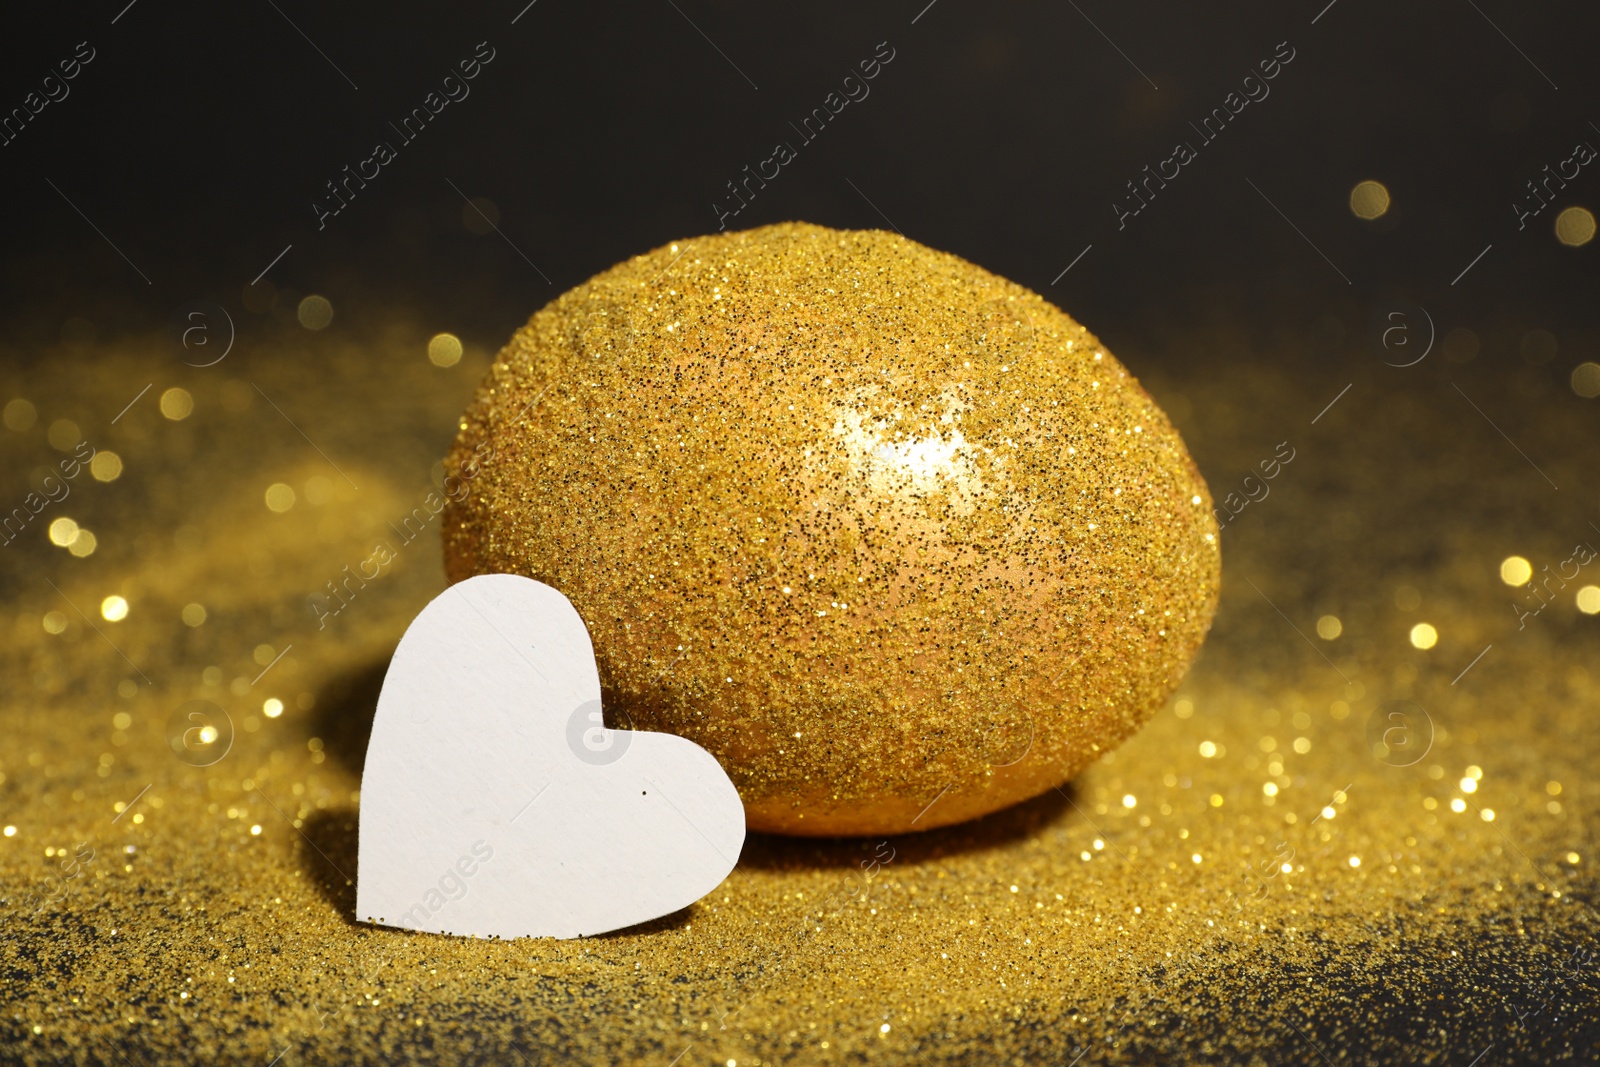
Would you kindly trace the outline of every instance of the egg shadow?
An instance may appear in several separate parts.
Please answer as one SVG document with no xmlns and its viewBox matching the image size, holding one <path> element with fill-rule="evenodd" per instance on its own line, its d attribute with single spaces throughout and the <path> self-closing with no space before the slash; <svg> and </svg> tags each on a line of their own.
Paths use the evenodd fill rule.
<svg viewBox="0 0 1600 1067">
<path fill-rule="evenodd" d="M 1068 784 L 979 819 L 927 831 L 903 834 L 826 838 L 796 837 L 752 831 L 748 833 L 737 866 L 772 872 L 853 869 L 884 857 L 884 845 L 893 850 L 895 864 L 917 864 L 997 849 L 1056 827 L 1074 818 L 1074 785 Z M 324 754 L 359 777 L 363 769 L 379 696 L 390 658 L 386 655 L 333 681 L 309 717 L 316 736 L 321 737 Z M 299 849 L 303 871 L 348 925 L 361 926 L 355 915 L 359 812 L 355 805 L 312 813 L 301 829 L 306 847 Z M 607 940 L 636 937 L 683 928 L 693 920 L 696 903 L 640 925 L 593 936 Z M 625 715 L 614 716 L 607 706 L 606 726 L 627 729 L 631 724 Z"/>
<path fill-rule="evenodd" d="M 1075 812 L 1074 787 L 1070 782 L 1035 797 L 977 819 L 927 831 L 900 834 L 829 838 L 797 837 L 751 831 L 747 836 L 738 866 L 770 871 L 854 869 L 875 859 L 883 863 L 882 846 L 890 847 L 896 864 L 917 864 L 993 850 L 1034 836 L 1069 821 Z"/>
</svg>

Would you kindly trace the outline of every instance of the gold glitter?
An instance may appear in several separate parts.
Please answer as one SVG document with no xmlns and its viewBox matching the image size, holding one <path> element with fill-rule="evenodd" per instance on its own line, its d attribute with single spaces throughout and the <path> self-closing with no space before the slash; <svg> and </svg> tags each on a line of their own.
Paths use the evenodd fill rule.
<svg viewBox="0 0 1600 1067">
<path fill-rule="evenodd" d="M 437 324 L 411 322 L 393 300 L 360 312 L 386 329 L 364 345 L 262 319 L 251 375 L 360 486 L 359 494 L 256 396 L 255 417 L 169 423 L 146 397 L 113 427 L 107 424 L 174 356 L 137 335 L 66 360 L 19 360 L 7 388 L 49 412 L 100 412 L 86 436 L 126 460 L 118 484 L 77 486 L 71 513 L 105 535 L 93 558 L 76 561 L 38 533 L 16 540 L 0 664 L 8 701 L 0 773 L 0 973 L 5 973 L 4 1061 L 22 1064 L 345 1063 L 802 1064 L 1324 1063 L 1472 1063 L 1580 1062 L 1600 1006 L 1600 975 L 1571 956 L 1600 939 L 1593 889 L 1600 670 L 1584 659 L 1595 619 L 1547 611 L 1519 632 L 1495 568 L 1511 550 L 1559 561 L 1571 548 L 1543 534 L 1582 527 L 1566 485 L 1582 485 L 1594 412 L 1574 402 L 1504 426 L 1564 489 L 1537 477 L 1489 426 L 1464 434 L 1461 409 L 1439 401 L 1440 380 L 1350 370 L 1357 388 L 1306 435 L 1302 463 L 1317 462 L 1315 485 L 1281 490 L 1226 533 L 1237 575 L 1176 703 L 1057 792 L 933 833 L 851 841 L 752 835 L 726 883 L 681 914 L 586 942 L 473 942 L 364 926 L 352 918 L 362 748 L 385 664 L 409 621 L 446 583 L 429 536 L 319 631 L 302 598 L 369 553 L 385 522 L 414 508 L 474 386 L 420 357 Z M 1255 463 L 1262 440 L 1315 414 L 1349 379 L 1283 365 L 1327 307 L 1322 293 L 1220 308 L 1209 289 L 1148 302 L 1148 322 L 1122 321 L 1125 352 L 1170 352 L 1142 375 L 1219 477 Z M 1434 716 L 1433 747 L 1409 769 L 1373 760 L 1365 729 L 1387 700 L 1405 696 Z M 238 730 L 226 758 L 202 768 L 176 760 L 165 731 L 173 712 L 194 697 L 224 708 Z M 1400 582 L 1416 583 L 1460 647 L 1417 654 L 1390 598 Z M 1432 456 L 1397 464 L 1420 442 L 1445 442 L 1486 479 L 1439 497 Z M 18 500 L 30 468 L 60 461 L 40 427 L 5 437 Z M 263 517 L 262 487 L 332 478 L 333 500 Z M 1496 319 L 1486 299 L 1471 309 L 1487 353 L 1527 327 L 1520 309 Z M 1496 379 L 1487 358 L 1451 370 L 1480 404 Z M 1454 787 L 1473 765 L 1497 818 L 1485 823 Z M 1338 645 L 1323 644 L 1311 627 L 1335 603 L 1346 628 Z M 114 628 L 94 608 L 113 589 L 136 609 Z M 198 373 L 186 379 L 203 411 L 229 385 Z M 256 685 L 255 645 L 294 648 Z M 1285 774 L 1269 775 L 1258 739 L 1277 736 Z M 203 599 L 211 615 L 197 630 L 179 624 L 182 606 Z M 1361 397 L 1380 405 L 1341 431 L 1341 407 Z M 1329 515 L 1358 512 L 1364 535 L 1343 537 Z M 113 711 L 133 716 L 125 746 L 108 736 Z M 1338 664 L 1333 670 L 1275 610 L 1273 603 Z M 1383 415 L 1398 396 L 1413 406 L 1404 425 Z M 1451 680 L 1491 640 L 1495 648 L 1455 686 Z M 1314 742 L 1305 756 L 1284 751 L 1292 735 Z M 328 373 L 306 375 L 295 351 Z M 812 583 L 786 577 L 798 600 Z"/>
<path fill-rule="evenodd" d="M 716 754 L 740 790 L 751 828 L 814 835 L 930 829 L 981 815 L 1056 787 L 1129 736 L 1164 703 L 1201 643 L 1217 601 L 1219 556 L 1209 495 L 1174 428 L 1132 376 L 1080 325 L 1028 289 L 893 234 L 788 224 L 694 240 L 633 258 L 565 294 L 534 316 L 495 359 L 446 467 L 483 466 L 443 516 L 447 570 L 454 581 L 479 572 L 523 573 L 563 590 L 590 627 L 608 709 L 638 727 L 682 734 Z"/>
</svg>

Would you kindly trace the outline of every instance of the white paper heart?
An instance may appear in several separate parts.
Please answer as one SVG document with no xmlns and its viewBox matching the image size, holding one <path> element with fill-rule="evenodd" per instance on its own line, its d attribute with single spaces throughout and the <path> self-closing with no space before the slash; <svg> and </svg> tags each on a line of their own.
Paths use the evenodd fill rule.
<svg viewBox="0 0 1600 1067">
<path fill-rule="evenodd" d="M 713 755 L 684 738 L 661 733 L 607 730 L 601 724 L 599 680 L 588 632 L 573 606 L 555 589 L 522 576 L 496 574 L 473 577 L 446 590 L 418 615 L 399 643 L 381 690 L 362 777 L 356 917 L 364 922 L 466 936 L 571 938 L 620 929 L 683 909 L 718 886 L 737 862 L 745 835 L 744 809 L 733 785 Z"/>
</svg>

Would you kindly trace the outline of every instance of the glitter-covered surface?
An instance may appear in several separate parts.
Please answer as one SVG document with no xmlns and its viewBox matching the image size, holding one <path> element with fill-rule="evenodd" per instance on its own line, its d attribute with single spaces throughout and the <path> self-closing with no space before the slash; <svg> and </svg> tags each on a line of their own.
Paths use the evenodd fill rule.
<svg viewBox="0 0 1600 1067">
<path fill-rule="evenodd" d="M 418 507 L 488 359 L 480 349 L 443 371 L 423 356 L 427 334 L 455 323 L 409 323 L 392 307 L 361 307 L 334 294 L 337 322 L 321 334 L 251 319 L 250 343 L 211 369 L 183 369 L 166 349 L 139 340 L 50 356 L 5 384 L 39 411 L 29 430 L 0 429 L 7 509 L 64 456 L 46 438 L 59 418 L 124 461 L 116 482 L 80 477 L 5 553 L 4 737 L 0 752 L 0 894 L 0 1060 L 33 1063 L 634 1063 L 687 1066 L 770 1063 L 1228 1062 L 1490 1064 L 1592 1059 L 1600 1033 L 1595 948 L 1596 618 L 1573 609 L 1574 580 L 1521 629 L 1497 568 L 1511 552 L 1558 571 L 1593 522 L 1594 408 L 1567 389 L 1568 365 L 1520 366 L 1515 339 L 1535 322 L 1485 310 L 1480 358 L 1462 366 L 1438 354 L 1402 372 L 1357 349 L 1308 372 L 1312 342 L 1288 307 L 1250 328 L 1172 306 L 1163 331 L 1117 349 L 1176 422 L 1220 497 L 1287 438 L 1297 457 L 1224 532 L 1229 567 L 1214 631 L 1176 696 L 1151 723 L 1066 789 L 974 824 L 897 838 L 839 842 L 754 836 L 725 887 L 681 914 L 634 932 L 572 943 L 455 941 L 353 923 L 354 830 L 362 737 L 388 651 L 445 579 L 433 535 L 408 544 L 387 527 Z M 229 755 L 206 769 L 181 764 L 166 747 L 168 717 L 193 697 L 223 704 L 238 730 Z M 1426 708 L 1436 729 L 1427 757 L 1402 769 L 1372 757 L 1367 719 L 1384 701 L 1406 697 Z M 305 599 L 367 560 L 382 537 L 396 556 L 319 630 Z M 82 559 L 48 542 L 47 522 L 65 515 L 97 534 L 97 550 Z M 162 417 L 157 399 L 172 386 L 191 391 L 195 407 L 181 422 Z M 263 505 L 271 484 L 291 485 L 296 502 L 280 514 Z M 128 617 L 112 624 L 97 608 L 108 595 L 127 598 Z M 1426 652 L 1406 638 L 1424 620 L 1440 635 Z M 1342 619 L 1336 641 L 1316 635 L 1321 615 Z M 190 602 L 208 609 L 197 628 L 180 617 Z M 1461 395 L 1492 416 L 1514 449 Z"/>
<path fill-rule="evenodd" d="M 494 361 L 446 466 L 467 473 L 442 517 L 448 574 L 521 573 L 562 589 L 588 624 L 613 721 L 684 735 L 717 755 L 741 792 L 751 829 L 811 835 L 884 834 L 962 822 L 1054 788 L 1129 735 L 1167 699 L 1201 643 L 1215 608 L 1220 560 L 1211 498 L 1174 428 L 1124 367 L 1084 328 L 1037 295 L 964 261 L 890 233 L 786 224 L 678 242 L 627 261 L 563 295 L 535 316 Z"/>
</svg>

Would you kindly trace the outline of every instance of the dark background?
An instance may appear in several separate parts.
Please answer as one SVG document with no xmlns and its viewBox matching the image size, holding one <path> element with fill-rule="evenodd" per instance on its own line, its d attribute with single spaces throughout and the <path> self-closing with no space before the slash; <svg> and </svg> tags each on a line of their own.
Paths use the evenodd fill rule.
<svg viewBox="0 0 1600 1067">
<path fill-rule="evenodd" d="M 1594 356 L 1580 307 L 1593 296 L 1599 245 L 1569 250 L 1552 238 L 1554 215 L 1570 202 L 1600 209 L 1593 164 L 1521 233 L 1511 205 L 1543 167 L 1566 159 L 1579 139 L 1600 146 L 1593 7 L 1442 0 L 1400 5 L 1361 0 L 1216 5 L 974 2 L 770 5 L 684 0 L 602 5 L 539 0 L 512 24 L 524 4 L 311 6 L 300 0 L 256 0 L 236 5 L 114 0 L 14 15 L 0 42 L 0 109 L 14 108 L 82 40 L 97 51 L 62 102 L 49 104 L 0 155 L 0 353 L 8 363 L 59 356 L 66 341 L 147 335 L 201 297 L 230 309 L 248 346 L 253 324 L 243 289 L 288 244 L 257 295 L 290 317 L 300 294 L 322 292 L 357 333 L 399 307 L 492 351 L 545 300 L 630 254 L 717 228 L 712 204 L 745 164 L 753 165 L 883 40 L 896 59 L 731 225 L 735 228 L 797 218 L 840 227 L 895 227 L 1042 292 L 1146 367 L 1172 366 L 1186 354 L 1150 324 L 1218 314 L 1247 333 L 1285 318 L 1332 337 L 1315 358 L 1348 358 L 1382 302 L 1402 297 L 1426 306 L 1443 329 L 1492 301 L 1516 305 L 1531 327 L 1552 319 L 1566 356 Z M 1111 205 L 1145 164 L 1154 164 L 1283 40 L 1297 52 L 1270 88 L 1120 233 Z M 344 165 L 355 163 L 483 40 L 497 58 L 345 211 L 318 232 L 311 206 Z M 1368 177 L 1387 184 L 1395 206 L 1377 223 L 1352 216 L 1348 191 Z M 503 235 L 470 233 L 453 185 L 496 206 Z M 1488 244 L 1494 246 L 1454 288 L 1449 283 Z M 1051 281 L 1089 244 L 1094 248 L 1055 285 Z"/>
</svg>

